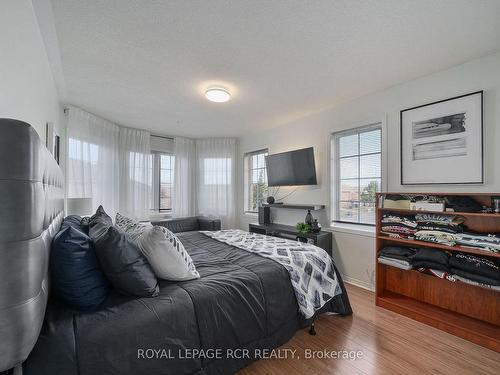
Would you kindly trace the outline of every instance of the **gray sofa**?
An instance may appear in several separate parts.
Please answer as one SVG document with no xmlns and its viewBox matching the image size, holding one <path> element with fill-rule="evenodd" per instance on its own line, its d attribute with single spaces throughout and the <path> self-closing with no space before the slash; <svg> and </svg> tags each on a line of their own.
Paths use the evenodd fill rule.
<svg viewBox="0 0 500 375">
<path fill-rule="evenodd" d="M 204 230 L 209 231 L 215 231 L 221 229 L 221 221 L 218 219 L 214 219 L 202 216 L 197 216 L 193 217 L 179 218 L 172 219 L 168 219 L 157 221 L 152 221 L 151 225 L 162 226 L 168 229 L 173 233 Z"/>
</svg>

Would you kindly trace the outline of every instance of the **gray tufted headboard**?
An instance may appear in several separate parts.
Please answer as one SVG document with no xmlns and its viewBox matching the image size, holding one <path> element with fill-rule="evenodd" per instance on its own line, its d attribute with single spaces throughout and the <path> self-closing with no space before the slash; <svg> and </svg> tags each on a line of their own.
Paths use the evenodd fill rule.
<svg viewBox="0 0 500 375">
<path fill-rule="evenodd" d="M 43 322 L 48 295 L 48 270 L 51 240 L 59 228 L 63 218 L 64 200 L 63 176 L 61 170 L 32 127 L 27 123 L 10 119 L 0 119 L 0 372 L 12 368 L 26 359 L 37 339 Z"/>
</svg>

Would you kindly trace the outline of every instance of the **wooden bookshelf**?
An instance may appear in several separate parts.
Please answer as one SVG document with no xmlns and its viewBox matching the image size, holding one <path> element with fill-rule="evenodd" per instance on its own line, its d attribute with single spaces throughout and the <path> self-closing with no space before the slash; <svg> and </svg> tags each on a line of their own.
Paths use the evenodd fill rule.
<svg viewBox="0 0 500 375">
<path fill-rule="evenodd" d="M 412 270 L 404 270 L 378 263 L 377 254 L 384 247 L 389 245 L 413 247 L 427 247 L 452 252 L 457 251 L 496 259 L 500 259 L 500 254 L 463 246 L 452 246 L 415 240 L 390 237 L 381 232 L 381 221 L 383 213 L 391 213 L 405 215 L 413 215 L 419 213 L 434 213 L 448 215 L 458 215 L 463 217 L 468 228 L 478 233 L 500 233 L 500 214 L 489 213 L 445 212 L 419 211 L 379 207 L 381 195 L 390 194 L 448 196 L 459 195 L 472 197 L 485 206 L 490 206 L 491 196 L 500 196 L 500 194 L 430 193 L 378 193 L 376 215 L 376 304 L 380 306 L 491 349 L 500 352 L 500 292 L 493 290 L 460 282 L 453 282 Z"/>
</svg>

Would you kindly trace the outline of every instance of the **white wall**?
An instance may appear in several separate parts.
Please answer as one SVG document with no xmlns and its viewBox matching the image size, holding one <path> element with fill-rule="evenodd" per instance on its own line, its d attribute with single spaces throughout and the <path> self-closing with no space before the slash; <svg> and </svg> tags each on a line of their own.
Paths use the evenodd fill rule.
<svg viewBox="0 0 500 375">
<path fill-rule="evenodd" d="M 31 0 L 2 0 L 0 15 L 0 117 L 19 119 L 31 124 L 43 140 L 45 139 L 45 127 L 47 122 L 53 122 L 60 136 L 64 137 L 64 118 L 42 38 Z"/>
<path fill-rule="evenodd" d="M 317 216 L 323 226 L 328 226 L 330 206 L 329 171 L 329 157 L 330 133 L 382 120 L 387 122 L 387 174 L 386 185 L 387 191 L 449 191 L 500 192 L 500 52 L 438 73 L 398 85 L 380 92 L 374 93 L 270 130 L 242 137 L 240 141 L 239 158 L 239 165 L 243 167 L 243 153 L 268 147 L 270 152 L 273 153 L 311 146 L 315 148 L 318 179 L 318 186 L 302 188 L 285 201 L 291 203 L 309 203 L 326 204 L 329 208 Z M 481 185 L 427 186 L 400 186 L 399 135 L 399 120 L 400 110 L 476 91 L 484 89 L 485 183 Z M 335 260 L 346 279 L 364 286 L 373 287 L 374 276 L 374 238 L 363 235 L 341 232 L 334 232 L 334 254 Z M 243 175 L 240 167 L 238 195 L 240 223 L 241 229 L 248 229 L 248 222 L 255 222 L 256 218 L 243 214 Z M 304 219 L 305 212 L 281 209 L 274 220 L 281 223 L 294 224 Z"/>
</svg>

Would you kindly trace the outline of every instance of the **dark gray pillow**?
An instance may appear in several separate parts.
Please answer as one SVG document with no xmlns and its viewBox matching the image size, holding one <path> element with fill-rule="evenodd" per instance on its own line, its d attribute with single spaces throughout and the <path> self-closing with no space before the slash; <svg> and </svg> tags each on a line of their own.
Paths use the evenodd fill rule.
<svg viewBox="0 0 500 375">
<path fill-rule="evenodd" d="M 90 218 L 89 223 L 89 231 L 88 236 L 95 242 L 106 232 L 109 227 L 113 225 L 111 217 L 106 214 L 101 204 L 98 208 L 95 214 Z"/>
<path fill-rule="evenodd" d="M 106 213 L 101 205 L 96 212 L 91 218 L 89 224 L 89 235 L 94 242 L 97 256 L 102 269 L 104 273 L 115 289 L 123 294 L 144 297 L 153 297 L 159 295 L 159 289 L 157 280 L 147 260 L 142 254 L 138 248 L 129 238 L 127 234 L 112 225 L 112 219 Z"/>
<path fill-rule="evenodd" d="M 89 232 L 90 216 L 85 216 L 81 218 L 80 226 L 85 232 L 88 236 Z"/>
<path fill-rule="evenodd" d="M 113 226 L 109 226 L 104 234 L 100 235 L 95 242 L 96 253 L 102 269 L 104 273 L 116 290 L 123 294 L 141 297 L 156 297 L 159 293 L 159 289 L 157 280 L 148 262 L 134 243 L 130 241 L 127 234 Z"/>
</svg>

